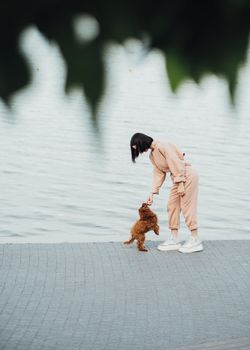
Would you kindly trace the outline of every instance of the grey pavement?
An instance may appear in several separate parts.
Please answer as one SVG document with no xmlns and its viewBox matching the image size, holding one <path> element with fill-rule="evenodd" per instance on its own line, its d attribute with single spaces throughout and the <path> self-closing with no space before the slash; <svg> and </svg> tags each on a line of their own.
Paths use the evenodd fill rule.
<svg viewBox="0 0 250 350">
<path fill-rule="evenodd" d="M 122 350 L 157 350 L 176 349 L 180 350 L 215 349 L 250 349 L 250 241 L 240 241 L 204 241 L 204 252 L 189 254 L 184 254 L 177 252 L 160 252 L 156 250 L 156 242 L 147 242 L 148 253 L 138 252 L 135 245 L 126 247 L 121 243 L 79 243 L 51 244 L 0 244 L 0 349 L 12 350 L 47 349 Z"/>
</svg>

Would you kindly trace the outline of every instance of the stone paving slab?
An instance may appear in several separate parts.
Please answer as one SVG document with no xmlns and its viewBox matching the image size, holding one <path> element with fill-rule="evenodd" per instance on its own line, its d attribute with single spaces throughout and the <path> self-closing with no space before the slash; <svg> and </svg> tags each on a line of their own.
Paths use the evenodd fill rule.
<svg viewBox="0 0 250 350">
<path fill-rule="evenodd" d="M 177 350 L 228 350 L 249 350 L 250 348 L 250 337 L 243 337 L 241 338 L 232 338 L 226 341 L 211 341 L 189 346 L 184 346 L 176 348 L 174 349 Z"/>
<path fill-rule="evenodd" d="M 148 253 L 138 252 L 135 245 L 127 247 L 120 243 L 11 244 L 0 244 L 0 349 L 9 350 L 69 349 L 98 350 L 112 350 L 235 349 L 250 349 L 250 241 L 204 241 L 204 252 L 184 255 L 178 252 L 160 252 L 156 250 L 156 242 L 147 242 Z"/>
</svg>

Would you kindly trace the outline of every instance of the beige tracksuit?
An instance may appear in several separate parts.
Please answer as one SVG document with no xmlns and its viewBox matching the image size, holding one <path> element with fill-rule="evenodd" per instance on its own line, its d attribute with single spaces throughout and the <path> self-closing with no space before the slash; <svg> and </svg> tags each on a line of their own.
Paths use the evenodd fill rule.
<svg viewBox="0 0 250 350">
<path fill-rule="evenodd" d="M 154 148 L 151 152 L 149 157 L 154 167 L 153 172 L 153 177 L 152 192 L 158 194 L 159 194 L 159 190 L 163 183 L 168 172 L 169 172 L 173 183 L 169 196 L 167 207 L 169 226 L 170 229 L 179 229 L 180 223 L 180 211 L 183 213 L 187 227 L 191 230 L 197 229 L 197 211 L 198 189 L 198 183 L 199 179 L 197 171 L 192 167 L 190 163 L 187 163 L 184 159 L 183 153 L 178 149 L 176 145 L 169 142 L 161 141 L 154 141 L 152 144 Z M 177 193 L 179 182 L 184 182 L 185 193 L 182 197 Z"/>
</svg>

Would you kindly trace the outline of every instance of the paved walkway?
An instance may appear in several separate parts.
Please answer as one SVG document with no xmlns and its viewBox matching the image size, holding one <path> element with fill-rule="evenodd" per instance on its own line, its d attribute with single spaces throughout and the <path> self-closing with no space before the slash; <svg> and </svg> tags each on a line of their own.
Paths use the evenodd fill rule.
<svg viewBox="0 0 250 350">
<path fill-rule="evenodd" d="M 250 241 L 208 241 L 203 243 L 205 249 L 202 253 L 182 254 L 178 252 L 160 252 L 156 250 L 156 242 L 148 242 L 149 253 L 139 253 L 134 246 L 125 246 L 120 243 L 40 244 L 10 244 L 0 245 L 0 349 L 19 350 L 59 349 L 108 350 L 163 350 L 172 349 L 185 350 L 204 349 L 245 350 L 250 348 Z"/>
</svg>

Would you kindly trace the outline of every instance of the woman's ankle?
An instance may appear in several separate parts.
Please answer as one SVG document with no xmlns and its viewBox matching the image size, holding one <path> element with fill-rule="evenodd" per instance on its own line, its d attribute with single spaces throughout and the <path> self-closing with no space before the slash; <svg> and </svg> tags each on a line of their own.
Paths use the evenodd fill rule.
<svg viewBox="0 0 250 350">
<path fill-rule="evenodd" d="M 171 235 L 175 238 L 177 238 L 179 233 L 178 230 L 179 229 L 171 229 Z"/>
<path fill-rule="evenodd" d="M 195 230 L 191 230 L 191 236 L 195 238 L 199 237 L 198 236 L 198 229 L 193 229 Z"/>
</svg>

